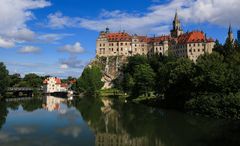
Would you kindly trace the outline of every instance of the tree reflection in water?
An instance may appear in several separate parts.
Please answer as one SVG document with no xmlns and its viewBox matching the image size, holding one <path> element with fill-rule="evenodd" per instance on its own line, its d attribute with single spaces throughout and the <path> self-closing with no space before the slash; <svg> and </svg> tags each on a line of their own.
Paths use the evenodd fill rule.
<svg viewBox="0 0 240 146">
<path fill-rule="evenodd" d="M 51 96 L 30 100 L 14 102 L 4 102 L 0 103 L 0 129 L 6 121 L 7 115 L 11 113 L 10 111 L 18 111 L 19 107 L 31 114 L 25 117 L 31 122 L 31 118 L 35 115 L 40 117 L 46 114 L 57 117 L 59 121 L 52 122 L 48 121 L 49 117 L 45 117 L 44 123 L 34 123 L 40 126 L 45 126 L 55 128 L 55 132 L 51 133 L 51 136 L 60 138 L 68 143 L 62 143 L 59 141 L 62 145 L 71 143 L 74 144 L 85 141 L 86 142 L 95 140 L 95 146 L 177 146 L 227 146 L 231 146 L 240 145 L 240 121 L 233 121 L 219 120 L 208 118 L 195 117 L 174 111 L 166 110 L 162 110 L 146 107 L 138 104 L 128 103 L 122 103 L 118 101 L 107 98 L 97 98 L 87 97 L 70 101 L 64 98 L 60 98 Z M 60 128 L 63 120 L 68 121 L 68 124 Z M 71 139 L 65 135 L 71 135 L 75 139 Z M 37 136 L 38 132 L 36 130 L 36 135 L 32 134 L 31 137 Z M 55 140 L 50 138 L 49 142 L 53 142 Z M 81 120 L 83 117 L 83 123 L 81 126 Z M 7 128 L 13 128 L 9 124 Z M 86 125 L 85 131 L 83 133 L 84 127 Z M 48 135 L 47 130 L 44 134 Z M 22 125 L 26 127 L 30 125 Z M 18 119 L 11 119 L 15 121 Z M 64 137 L 60 134 L 64 134 Z"/>
<path fill-rule="evenodd" d="M 128 104 L 121 103 L 107 98 L 99 100 L 98 98 L 84 98 L 74 106 L 81 112 L 82 116 L 94 132 L 96 138 L 95 140 L 96 146 L 109 146 L 107 145 L 116 146 L 176 146 L 174 145 L 183 146 L 215 146 L 216 144 L 219 146 L 239 145 L 240 141 L 237 136 L 240 136 L 240 122 L 234 122 L 222 120 L 218 120 L 209 118 L 194 117 L 173 111 L 165 111 L 147 107 L 140 105 L 128 103 Z"/>
</svg>

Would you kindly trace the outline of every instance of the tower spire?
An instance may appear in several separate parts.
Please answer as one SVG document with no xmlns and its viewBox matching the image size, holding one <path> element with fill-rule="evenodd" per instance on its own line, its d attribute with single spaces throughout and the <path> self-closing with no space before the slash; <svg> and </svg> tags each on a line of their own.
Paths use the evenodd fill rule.
<svg viewBox="0 0 240 146">
<path fill-rule="evenodd" d="M 178 10 L 176 9 L 174 20 L 177 21 L 179 21 L 178 16 Z"/>
<path fill-rule="evenodd" d="M 230 33 L 228 34 L 232 33 L 232 26 L 230 22 L 229 29 L 228 33 Z"/>
<path fill-rule="evenodd" d="M 178 15 L 178 11 L 176 10 L 175 16 L 173 22 L 173 29 L 171 31 L 171 36 L 175 38 L 176 38 L 182 34 L 183 34 L 183 30 L 182 30 L 180 21 Z"/>
<path fill-rule="evenodd" d="M 230 23 L 228 31 L 228 37 L 229 41 L 233 43 L 234 42 L 234 38 L 233 34 L 232 27 L 231 23 Z"/>
</svg>

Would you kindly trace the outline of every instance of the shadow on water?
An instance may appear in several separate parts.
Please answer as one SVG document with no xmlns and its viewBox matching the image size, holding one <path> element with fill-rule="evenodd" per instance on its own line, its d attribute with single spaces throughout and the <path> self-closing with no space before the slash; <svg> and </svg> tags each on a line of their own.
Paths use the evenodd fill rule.
<svg viewBox="0 0 240 146">
<path fill-rule="evenodd" d="M 130 103 L 125 104 L 105 98 L 100 101 L 95 99 L 92 103 L 88 99 L 84 99 L 76 105 L 77 109 L 81 112 L 83 117 L 87 122 L 96 135 L 96 145 L 127 145 L 132 146 L 136 145 L 151 146 L 197 146 L 223 146 L 240 145 L 240 140 L 238 139 L 240 135 L 240 121 L 228 121 L 197 117 L 190 116 L 179 112 L 166 110 L 160 110 L 153 108 L 146 107 L 141 105 Z"/>
<path fill-rule="evenodd" d="M 29 141 L 34 139 L 40 135 L 49 135 L 48 141 L 48 145 L 54 144 L 63 145 L 78 145 L 80 144 L 88 146 L 96 145 L 97 146 L 227 146 L 233 146 L 240 145 L 240 122 L 236 121 L 218 120 L 214 119 L 190 116 L 179 112 L 167 110 L 162 110 L 146 107 L 142 105 L 131 103 L 122 103 L 117 100 L 113 100 L 108 98 L 97 98 L 87 97 L 70 101 L 64 98 L 54 97 L 51 96 L 37 99 L 22 101 L 0 103 L 0 127 L 6 131 L 11 131 L 12 125 L 8 123 L 8 116 L 13 117 L 13 113 L 16 113 L 14 121 L 16 123 L 24 119 L 18 119 L 21 112 L 34 113 L 27 116 L 29 125 L 33 124 L 44 127 L 42 131 L 40 130 L 34 133 L 31 133 Z M 45 120 L 39 123 L 35 120 L 36 116 Z M 25 145 L 35 145 L 33 143 L 20 141 Z M 51 128 L 53 132 L 50 133 L 46 128 Z M 0 128 L 0 136 L 3 131 Z M 54 121 L 52 117 L 57 117 Z M 65 123 L 67 118 L 69 122 Z M 19 110 L 20 106 L 23 111 Z M 95 140 L 95 144 L 91 142 Z M 72 138 L 68 136 L 70 134 Z"/>
</svg>

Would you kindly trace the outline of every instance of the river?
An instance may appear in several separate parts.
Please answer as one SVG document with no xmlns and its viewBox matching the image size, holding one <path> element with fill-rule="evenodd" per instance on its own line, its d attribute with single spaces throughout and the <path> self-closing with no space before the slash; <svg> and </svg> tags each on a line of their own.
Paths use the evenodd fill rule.
<svg viewBox="0 0 240 146">
<path fill-rule="evenodd" d="M 176 111 L 156 109 L 137 104 L 129 103 L 122 103 L 116 100 L 111 100 L 107 98 L 96 99 L 89 97 L 76 100 L 70 100 L 63 98 L 48 96 L 42 98 L 3 102 L 0 103 L 0 146 L 236 146 L 240 145 L 240 122 L 236 121 L 220 120 L 187 115 Z"/>
</svg>

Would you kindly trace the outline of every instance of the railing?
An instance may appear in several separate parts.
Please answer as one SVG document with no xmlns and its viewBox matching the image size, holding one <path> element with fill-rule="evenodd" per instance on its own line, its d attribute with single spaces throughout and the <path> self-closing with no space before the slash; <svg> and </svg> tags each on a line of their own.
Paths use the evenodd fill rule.
<svg viewBox="0 0 240 146">
<path fill-rule="evenodd" d="M 7 89 L 8 92 L 21 91 L 31 91 L 36 90 L 41 91 L 44 89 L 40 88 L 36 88 L 22 87 L 11 87 Z"/>
</svg>

